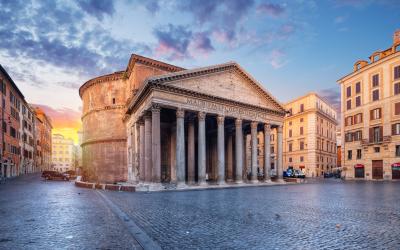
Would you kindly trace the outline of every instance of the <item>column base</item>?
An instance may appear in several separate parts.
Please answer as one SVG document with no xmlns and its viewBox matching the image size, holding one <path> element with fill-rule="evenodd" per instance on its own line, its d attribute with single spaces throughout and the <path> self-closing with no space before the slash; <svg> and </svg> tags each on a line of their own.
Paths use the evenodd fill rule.
<svg viewBox="0 0 400 250">
<path fill-rule="evenodd" d="M 197 184 L 200 186 L 204 186 L 202 187 L 207 186 L 208 186 L 208 183 L 204 180 L 205 181 L 201 181 Z"/>
<path fill-rule="evenodd" d="M 266 179 L 262 182 L 267 183 L 272 183 L 272 180 L 269 178 Z"/>
<path fill-rule="evenodd" d="M 224 181 L 219 181 L 217 184 L 221 186 L 226 185 L 226 182 Z"/>
<path fill-rule="evenodd" d="M 176 184 L 176 188 L 179 189 L 184 189 L 188 187 L 188 185 L 184 182 L 179 182 Z"/>
<path fill-rule="evenodd" d="M 260 183 L 259 182 L 259 180 L 257 179 L 255 180 L 250 180 L 249 183 L 254 184 Z"/>
<path fill-rule="evenodd" d="M 280 183 L 284 183 L 286 182 L 282 179 L 284 178 L 279 178 L 278 180 L 277 178 L 275 182 Z"/>
<path fill-rule="evenodd" d="M 243 184 L 244 183 L 243 180 L 236 180 L 235 183 L 238 184 Z"/>
</svg>

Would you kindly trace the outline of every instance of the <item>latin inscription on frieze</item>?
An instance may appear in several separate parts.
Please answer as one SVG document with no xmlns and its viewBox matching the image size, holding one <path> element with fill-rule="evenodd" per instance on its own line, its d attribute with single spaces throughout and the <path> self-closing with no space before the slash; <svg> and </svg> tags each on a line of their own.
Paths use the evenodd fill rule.
<svg viewBox="0 0 400 250">
<path fill-rule="evenodd" d="M 266 120 L 268 117 L 266 113 L 256 111 L 240 107 L 220 104 L 192 98 L 187 98 L 186 104 L 199 108 L 200 108 L 205 111 L 210 111 L 210 112 L 214 111 L 214 112 L 222 114 L 226 116 L 239 117 L 244 117 L 254 119 Z"/>
</svg>

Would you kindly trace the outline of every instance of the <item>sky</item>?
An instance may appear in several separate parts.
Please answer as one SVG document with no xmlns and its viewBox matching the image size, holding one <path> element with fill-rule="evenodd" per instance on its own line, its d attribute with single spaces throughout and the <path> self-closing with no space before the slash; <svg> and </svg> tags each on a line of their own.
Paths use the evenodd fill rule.
<svg viewBox="0 0 400 250">
<path fill-rule="evenodd" d="M 82 84 L 93 77 L 125 69 L 132 52 L 186 68 L 191 68 L 235 61 L 242 66 L 282 103 L 312 91 L 319 93 L 338 108 L 340 104 L 339 88 L 335 80 L 351 72 L 355 61 L 368 58 L 374 51 L 391 47 L 394 30 L 400 29 L 400 0 L 295 0 L 283 1 L 261 0 L 120 0 L 116 1 L 108 0 L 0 0 L 0 63 L 8 72 L 24 94 L 28 102 L 42 107 L 53 120 L 53 133 L 61 133 L 77 141 L 76 132 L 82 124 L 80 120 L 82 103 L 77 90 Z"/>
</svg>

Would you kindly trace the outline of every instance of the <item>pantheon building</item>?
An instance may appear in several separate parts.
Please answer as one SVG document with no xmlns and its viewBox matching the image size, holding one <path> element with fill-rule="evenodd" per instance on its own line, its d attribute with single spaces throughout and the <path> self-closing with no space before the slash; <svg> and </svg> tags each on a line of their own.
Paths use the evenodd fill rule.
<svg viewBox="0 0 400 250">
<path fill-rule="evenodd" d="M 104 183 L 127 182 L 143 185 L 185 186 L 190 185 L 221 185 L 248 182 L 271 181 L 271 177 L 279 181 L 282 177 L 282 128 L 285 111 L 279 102 L 258 82 L 239 65 L 233 62 L 193 69 L 186 69 L 148 58 L 133 54 L 125 70 L 94 78 L 83 84 L 79 90 L 83 103 L 83 140 L 82 144 L 83 156 L 84 178 L 89 181 Z M 276 165 L 271 162 L 270 134 L 272 130 L 276 130 L 277 140 Z M 260 163 L 259 156 L 258 143 L 263 143 L 264 159 Z M 262 132 L 264 141 L 260 142 L 258 136 Z M 246 140 L 252 150 L 246 150 Z"/>
</svg>

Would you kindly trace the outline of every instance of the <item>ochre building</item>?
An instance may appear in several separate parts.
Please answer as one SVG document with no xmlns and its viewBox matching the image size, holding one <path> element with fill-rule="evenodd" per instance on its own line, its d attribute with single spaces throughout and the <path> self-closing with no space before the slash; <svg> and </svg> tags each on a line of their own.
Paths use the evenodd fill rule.
<svg viewBox="0 0 400 250">
<path fill-rule="evenodd" d="M 302 170 L 307 177 L 318 177 L 326 173 L 331 173 L 337 168 L 337 152 L 336 137 L 337 113 L 333 107 L 325 100 L 315 93 L 312 92 L 289 102 L 283 105 L 288 112 L 284 120 L 284 132 L 283 136 L 284 140 L 283 152 L 284 158 L 284 169 L 291 167 Z"/>
<path fill-rule="evenodd" d="M 257 171 L 259 164 L 257 153 L 258 144 L 257 135 L 260 131 L 266 134 L 264 144 L 269 145 L 271 129 L 277 129 L 277 159 L 276 174 L 278 178 L 282 178 L 282 128 L 285 109 L 261 85 L 237 64 L 233 62 L 207 67 L 188 70 L 179 67 L 136 55 L 132 55 L 126 70 L 109 75 L 99 77 L 86 82 L 80 89 L 80 94 L 83 101 L 83 140 L 82 144 L 83 154 L 83 166 L 87 179 L 102 182 L 128 181 L 134 183 L 155 184 L 200 185 L 212 182 L 222 184 L 229 182 L 257 182 Z M 245 161 L 247 154 L 245 139 L 247 135 L 251 135 L 251 174 L 246 175 Z M 267 166 L 264 180 L 270 181 L 270 175 Z M 265 155 L 270 157 L 270 145 L 265 148 Z M 270 158 L 266 156 L 266 165 L 270 167 Z"/>
<path fill-rule="evenodd" d="M 355 63 L 353 72 L 337 80 L 341 87 L 342 125 L 341 134 L 343 138 L 342 143 L 342 166 L 345 179 L 366 179 L 370 180 L 391 179 L 400 179 L 400 29 L 394 35 L 392 46 L 382 51 L 376 51 L 369 57 L 369 61 L 360 60 Z"/>
</svg>

